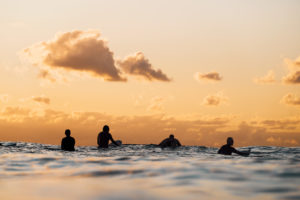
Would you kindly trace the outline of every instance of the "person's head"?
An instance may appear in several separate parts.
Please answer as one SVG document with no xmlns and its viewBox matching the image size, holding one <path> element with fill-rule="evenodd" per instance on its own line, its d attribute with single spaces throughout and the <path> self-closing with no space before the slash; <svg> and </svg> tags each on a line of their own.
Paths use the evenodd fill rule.
<svg viewBox="0 0 300 200">
<path fill-rule="evenodd" d="M 103 126 L 103 132 L 109 132 L 109 127 L 110 126 L 107 125 Z"/>
<path fill-rule="evenodd" d="M 229 146 L 233 145 L 234 141 L 232 137 L 228 137 L 227 140 L 227 145 L 231 145 Z"/>
<path fill-rule="evenodd" d="M 65 130 L 65 134 L 68 138 L 71 134 L 71 131 L 68 129 Z"/>
<path fill-rule="evenodd" d="M 174 135 L 172 133 L 169 137 L 170 139 L 174 139 Z"/>
</svg>

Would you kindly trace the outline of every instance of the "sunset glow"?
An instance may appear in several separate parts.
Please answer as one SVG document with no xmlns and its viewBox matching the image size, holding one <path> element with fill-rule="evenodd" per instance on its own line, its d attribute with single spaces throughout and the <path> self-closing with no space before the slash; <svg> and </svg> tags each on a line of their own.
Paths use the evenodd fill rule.
<svg viewBox="0 0 300 200">
<path fill-rule="evenodd" d="M 265 145 L 270 146 L 300 146 L 300 1 L 283 1 L 217 1 L 213 0 L 201 1 L 143 1 L 137 0 L 121 1 L 4 1 L 0 0 L 0 81 L 0 141 L 22 141 L 52 144 L 59 144 L 66 128 L 70 129 L 77 145 L 96 145 L 96 138 L 103 125 L 108 124 L 114 137 L 121 140 L 126 144 L 156 144 L 172 133 L 185 145 L 221 146 L 229 135 L 235 139 L 235 146 Z"/>
</svg>

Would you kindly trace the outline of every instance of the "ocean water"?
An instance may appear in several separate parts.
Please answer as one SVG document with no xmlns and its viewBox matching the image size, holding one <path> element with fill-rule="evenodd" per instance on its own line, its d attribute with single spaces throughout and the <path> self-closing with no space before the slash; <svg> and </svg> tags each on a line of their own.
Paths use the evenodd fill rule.
<svg viewBox="0 0 300 200">
<path fill-rule="evenodd" d="M 300 200 L 300 147 L 288 148 L 284 147 L 256 146 L 252 147 L 252 152 L 249 157 L 217 155 L 217 148 L 211 148 L 200 146 L 186 146 L 175 149 L 162 149 L 152 145 L 125 145 L 105 150 L 99 150 L 93 146 L 85 146 L 77 147 L 75 152 L 65 152 L 60 150 L 59 146 L 28 143 L 1 142 L 0 149 L 0 199 L 20 199 L 24 200 L 47 199 L 89 199 L 94 200 L 99 199 L 103 200 L 160 199 L 228 199 L 232 200 L 239 199 L 277 199 Z"/>
</svg>

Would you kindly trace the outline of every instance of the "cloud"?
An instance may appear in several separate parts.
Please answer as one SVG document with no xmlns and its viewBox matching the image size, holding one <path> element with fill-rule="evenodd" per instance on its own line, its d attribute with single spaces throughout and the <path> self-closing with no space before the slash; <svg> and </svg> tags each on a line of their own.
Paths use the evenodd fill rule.
<svg viewBox="0 0 300 200">
<path fill-rule="evenodd" d="M 283 78 L 283 81 L 288 84 L 299 84 L 300 82 L 300 69 L 299 71 L 291 72 L 286 76 Z"/>
<path fill-rule="evenodd" d="M 50 98 L 48 98 L 42 95 L 43 96 L 34 96 L 33 95 L 32 100 L 39 103 L 50 104 Z"/>
<path fill-rule="evenodd" d="M 276 130 L 296 130 L 299 125 L 300 121 L 300 118 L 296 118 L 292 119 L 293 118 L 289 119 L 281 119 L 273 120 L 275 119 L 263 120 L 259 121 L 258 124 L 259 124 L 270 129 Z"/>
<path fill-rule="evenodd" d="M 49 68 L 48 69 L 40 72 L 39 76 L 50 80 L 54 82 L 54 78 L 50 76 L 49 69 L 60 69 L 84 72 L 88 72 L 94 76 L 102 78 L 107 81 L 127 81 L 122 75 L 121 72 L 115 65 L 113 54 L 108 47 L 105 41 L 100 37 L 100 33 L 97 31 L 84 31 L 76 30 L 69 32 L 61 33 L 56 35 L 55 39 L 37 44 L 22 51 L 34 61 L 41 59 L 39 63 L 33 63 L 38 66 L 43 65 Z"/>
<path fill-rule="evenodd" d="M 255 83 L 260 84 L 271 84 L 276 82 L 275 77 L 275 73 L 271 70 L 267 73 L 268 74 L 260 78 L 255 78 L 254 81 Z"/>
<path fill-rule="evenodd" d="M 2 108 L 1 114 L 4 116 L 27 116 L 31 111 L 31 109 L 18 106 L 8 106 L 3 109 Z"/>
<path fill-rule="evenodd" d="M 150 81 L 158 80 L 159 81 L 171 81 L 171 79 L 159 69 L 154 69 L 149 60 L 145 58 L 144 54 L 141 52 L 137 52 L 136 54 L 128 56 L 124 59 L 122 61 L 118 61 L 119 66 L 121 67 L 124 72 L 130 75 L 137 76 L 144 78 Z"/>
<path fill-rule="evenodd" d="M 38 75 L 38 77 L 49 81 L 53 83 L 56 82 L 56 78 L 51 74 L 52 73 L 48 71 L 50 70 L 41 69 Z"/>
<path fill-rule="evenodd" d="M 285 59 L 285 62 L 289 69 L 289 74 L 284 77 L 282 79 L 284 83 L 289 84 L 300 84 L 300 56 L 299 58 L 295 60 Z"/>
<path fill-rule="evenodd" d="M 213 95 L 209 95 L 204 98 L 202 102 L 203 105 L 210 106 L 218 106 L 222 104 L 222 103 L 226 103 L 228 100 L 228 98 L 223 95 L 224 94 L 220 92 L 218 93 Z"/>
<path fill-rule="evenodd" d="M 214 81 L 221 81 L 222 79 L 222 78 L 218 72 L 211 72 L 204 74 L 203 74 L 199 72 L 198 71 L 195 75 L 196 80 Z"/>
<path fill-rule="evenodd" d="M 288 94 L 283 97 L 281 101 L 283 103 L 289 105 L 296 106 L 300 106 L 300 98 L 293 94 L 288 93 Z"/>
<path fill-rule="evenodd" d="M 72 132 L 72 136 L 76 138 L 76 144 L 81 145 L 96 145 L 96 138 L 98 133 L 102 128 L 104 124 L 108 124 L 115 139 L 122 139 L 124 143 L 139 144 L 157 144 L 171 133 L 180 140 L 183 145 L 195 145 L 214 146 L 218 147 L 226 142 L 227 136 L 232 136 L 235 140 L 235 146 L 252 146 L 267 145 L 290 146 L 296 146 L 300 144 L 300 136 L 299 132 L 300 128 L 300 116 L 288 119 L 266 119 L 254 121 L 255 123 L 243 121 L 231 117 L 225 116 L 208 117 L 202 116 L 192 119 L 181 119 L 170 116 L 162 115 L 121 116 L 117 116 L 96 112 L 75 112 L 67 113 L 62 111 L 47 109 L 38 112 L 35 110 L 16 106 L 18 107 L 7 107 L 0 111 L 0 128 L 3 134 L 0 134 L 0 141 L 24 141 L 55 144 L 59 144 L 60 139 L 64 136 L 64 129 L 69 128 Z"/>
</svg>

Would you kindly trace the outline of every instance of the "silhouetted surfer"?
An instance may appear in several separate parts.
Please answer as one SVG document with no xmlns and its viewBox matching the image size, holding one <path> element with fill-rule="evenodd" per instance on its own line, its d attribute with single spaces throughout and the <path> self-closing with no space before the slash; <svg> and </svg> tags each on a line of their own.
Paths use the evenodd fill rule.
<svg viewBox="0 0 300 200">
<path fill-rule="evenodd" d="M 112 136 L 109 132 L 109 126 L 105 125 L 102 132 L 98 134 L 97 142 L 98 144 L 98 148 L 108 148 L 109 140 L 111 140 L 111 142 L 117 146 L 121 146 L 112 138 Z"/>
<path fill-rule="evenodd" d="M 231 153 L 236 153 L 236 154 L 244 156 L 248 156 L 250 153 L 250 148 L 248 152 L 242 152 L 237 150 L 233 147 L 232 146 L 234 142 L 232 137 L 228 137 L 227 140 L 227 144 L 222 146 L 218 151 L 218 154 L 229 155 L 233 154 Z"/>
<path fill-rule="evenodd" d="M 75 140 L 74 138 L 69 135 L 71 135 L 71 131 L 68 129 L 64 131 L 66 132 L 65 133 L 66 137 L 62 139 L 61 145 L 61 149 L 67 151 L 75 151 L 74 144 L 75 146 Z"/>
<path fill-rule="evenodd" d="M 170 137 L 165 139 L 158 145 L 163 148 L 166 147 L 172 147 L 174 148 L 182 145 L 180 143 L 175 137 L 174 139 L 174 135 L 170 134 L 172 135 L 168 136 Z"/>
</svg>

